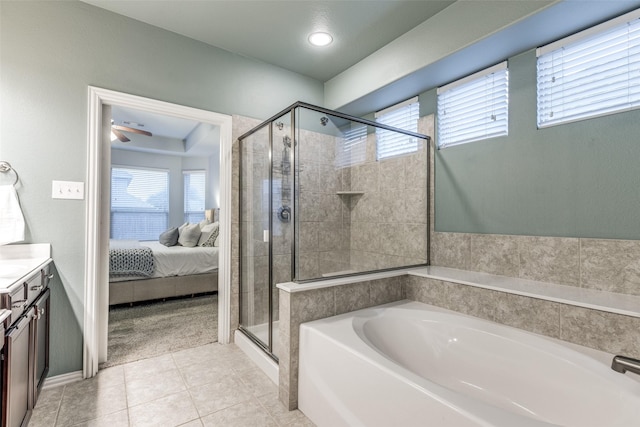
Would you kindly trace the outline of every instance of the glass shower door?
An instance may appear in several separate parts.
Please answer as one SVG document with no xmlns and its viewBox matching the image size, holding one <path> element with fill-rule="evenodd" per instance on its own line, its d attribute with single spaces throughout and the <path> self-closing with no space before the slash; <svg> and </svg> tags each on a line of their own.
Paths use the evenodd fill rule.
<svg viewBox="0 0 640 427">
<path fill-rule="evenodd" d="M 270 334 L 269 328 L 270 298 L 269 238 L 270 234 L 269 221 L 270 215 L 270 131 L 268 126 L 259 130 L 240 142 L 241 162 L 241 184 L 240 217 L 241 265 L 240 324 L 245 331 L 268 350 Z"/>
<path fill-rule="evenodd" d="M 277 283 L 287 282 L 292 279 L 293 211 L 294 149 L 291 113 L 286 113 L 240 141 L 241 159 L 241 194 L 240 219 L 241 265 L 240 324 L 242 329 L 274 358 L 278 357 L 278 312 L 279 308 Z"/>
<path fill-rule="evenodd" d="M 272 219 L 271 227 L 272 235 L 271 255 L 272 265 L 271 278 L 272 286 L 271 290 L 272 300 L 271 310 L 272 340 L 272 354 L 278 358 L 279 352 L 278 320 L 279 316 L 279 291 L 276 284 L 292 281 L 292 251 L 293 239 L 294 155 L 295 143 L 292 132 L 291 113 L 288 113 L 274 120 L 272 127 Z"/>
</svg>

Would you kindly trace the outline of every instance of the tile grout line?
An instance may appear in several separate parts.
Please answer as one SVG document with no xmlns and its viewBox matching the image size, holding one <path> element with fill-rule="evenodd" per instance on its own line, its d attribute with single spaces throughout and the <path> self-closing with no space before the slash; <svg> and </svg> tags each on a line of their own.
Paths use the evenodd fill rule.
<svg viewBox="0 0 640 427">
<path fill-rule="evenodd" d="M 63 385 L 63 388 L 61 396 L 56 409 L 56 415 L 54 421 L 54 427 L 57 426 L 60 410 L 66 389 L 67 385 Z"/>
</svg>

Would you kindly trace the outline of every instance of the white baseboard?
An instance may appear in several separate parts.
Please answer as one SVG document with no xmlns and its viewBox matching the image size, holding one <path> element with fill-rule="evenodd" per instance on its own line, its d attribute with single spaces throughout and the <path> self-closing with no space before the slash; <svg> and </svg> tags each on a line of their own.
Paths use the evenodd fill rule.
<svg viewBox="0 0 640 427">
<path fill-rule="evenodd" d="M 267 375 L 277 387 L 279 383 L 279 369 L 278 364 L 261 349 L 242 333 L 237 329 L 234 334 L 234 340 L 236 345 Z"/>
<path fill-rule="evenodd" d="M 43 389 L 47 389 L 69 384 L 72 383 L 83 380 L 83 374 L 82 370 L 81 370 L 46 378 L 42 387 Z"/>
</svg>

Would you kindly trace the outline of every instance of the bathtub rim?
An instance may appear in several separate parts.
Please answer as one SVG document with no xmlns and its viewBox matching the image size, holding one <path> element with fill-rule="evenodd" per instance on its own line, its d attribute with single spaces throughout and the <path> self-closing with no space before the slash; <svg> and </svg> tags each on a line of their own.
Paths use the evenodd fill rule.
<svg viewBox="0 0 640 427">
<path fill-rule="evenodd" d="M 408 305 L 417 307 L 422 306 L 428 307 L 429 310 L 455 316 L 459 316 L 474 321 L 486 322 L 500 328 L 506 328 L 515 332 L 533 336 L 540 339 L 549 341 L 555 344 L 575 351 L 592 359 L 610 368 L 611 361 L 615 355 L 611 353 L 541 334 L 529 331 L 502 323 L 470 315 L 456 311 L 418 301 L 406 299 L 400 300 L 349 312 L 316 320 L 301 323 L 300 328 L 313 326 L 315 324 L 319 325 L 330 321 L 335 322 L 358 316 L 367 311 L 380 310 Z M 627 374 L 618 374 L 640 383 L 640 376 L 627 371 Z M 369 346 L 386 359 L 394 363 L 396 363 L 377 350 L 376 348 L 363 340 L 367 346 Z"/>
</svg>

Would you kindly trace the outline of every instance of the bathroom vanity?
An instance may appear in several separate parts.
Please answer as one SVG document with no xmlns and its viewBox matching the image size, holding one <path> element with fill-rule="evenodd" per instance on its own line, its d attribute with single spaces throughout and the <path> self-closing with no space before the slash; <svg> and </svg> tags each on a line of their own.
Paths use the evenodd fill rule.
<svg viewBox="0 0 640 427">
<path fill-rule="evenodd" d="M 0 247 L 0 321 L 2 325 L 4 339 L 2 351 L 2 387 L 1 426 L 6 427 L 23 427 L 27 425 L 49 368 L 49 282 L 53 276 L 52 271 L 51 249 L 49 244 L 26 244 Z"/>
</svg>

